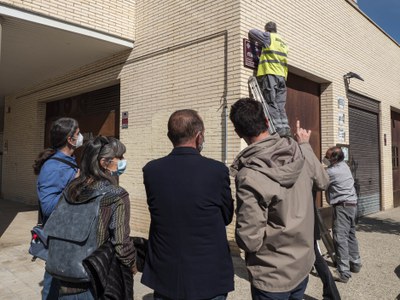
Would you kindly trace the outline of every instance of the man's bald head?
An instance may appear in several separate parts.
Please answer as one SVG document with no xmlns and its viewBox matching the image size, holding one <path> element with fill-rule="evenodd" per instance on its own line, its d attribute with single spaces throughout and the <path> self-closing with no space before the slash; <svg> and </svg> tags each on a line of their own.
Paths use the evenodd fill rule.
<svg viewBox="0 0 400 300">
<path fill-rule="evenodd" d="M 201 118 L 196 111 L 189 109 L 182 109 L 174 112 L 170 117 L 168 123 L 168 136 L 175 148 L 176 147 L 186 143 L 191 140 L 196 138 L 196 136 L 204 131 L 204 126 L 203 122 Z"/>
</svg>

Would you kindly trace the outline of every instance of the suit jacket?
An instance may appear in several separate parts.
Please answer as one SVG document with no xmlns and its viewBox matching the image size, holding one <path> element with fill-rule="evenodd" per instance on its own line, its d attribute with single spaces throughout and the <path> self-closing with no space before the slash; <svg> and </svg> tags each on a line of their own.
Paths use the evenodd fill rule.
<svg viewBox="0 0 400 300">
<path fill-rule="evenodd" d="M 144 180 L 147 196 L 147 200 L 151 216 L 148 251 L 141 282 L 164 296 L 174 299 L 207 299 L 234 290 L 233 271 L 233 266 L 227 239 L 225 226 L 232 222 L 233 210 L 233 202 L 231 194 L 228 168 L 220 162 L 201 156 L 196 149 L 188 147 L 177 147 L 167 156 L 150 162 L 143 168 Z"/>
</svg>

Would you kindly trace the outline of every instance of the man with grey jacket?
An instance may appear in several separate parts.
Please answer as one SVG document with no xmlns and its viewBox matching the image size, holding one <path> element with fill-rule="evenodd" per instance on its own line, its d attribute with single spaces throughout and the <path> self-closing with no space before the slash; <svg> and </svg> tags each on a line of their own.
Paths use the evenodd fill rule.
<svg viewBox="0 0 400 300">
<path fill-rule="evenodd" d="M 231 107 L 230 118 L 238 135 L 246 141 L 249 146 L 239 153 L 231 167 L 231 174 L 235 177 L 237 206 L 236 215 L 236 240 L 239 247 L 245 251 L 246 257 L 246 263 L 251 283 L 252 299 L 260 300 L 269 299 L 302 299 L 308 282 L 308 275 L 315 261 L 314 248 L 314 216 L 312 191 L 313 186 L 319 189 L 325 189 L 328 183 L 328 176 L 308 143 L 311 132 L 301 128 L 298 121 L 296 137 L 299 143 L 290 138 L 282 138 L 277 134 L 269 135 L 268 130 L 268 123 L 265 117 L 261 103 L 249 98 L 237 100 Z"/>
<path fill-rule="evenodd" d="M 327 172 L 330 180 L 327 192 L 327 199 L 333 210 L 333 235 L 336 254 L 337 272 L 335 280 L 346 284 L 351 276 L 351 272 L 358 273 L 362 267 L 357 238 L 356 237 L 356 224 L 357 202 L 358 199 L 354 185 L 354 180 L 350 169 L 344 160 L 344 153 L 340 147 L 334 146 L 327 150 L 325 157 L 323 160 L 327 167 Z"/>
</svg>

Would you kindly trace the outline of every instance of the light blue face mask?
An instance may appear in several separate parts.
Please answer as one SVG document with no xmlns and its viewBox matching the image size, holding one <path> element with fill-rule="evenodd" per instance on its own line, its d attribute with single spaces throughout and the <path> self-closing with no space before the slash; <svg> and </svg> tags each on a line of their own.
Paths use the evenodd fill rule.
<svg viewBox="0 0 400 300">
<path fill-rule="evenodd" d="M 111 174 L 113 176 L 119 176 L 123 174 L 126 169 L 127 163 L 128 162 L 124 159 L 122 159 L 118 161 L 117 170 L 118 171 L 112 171 Z"/>
</svg>

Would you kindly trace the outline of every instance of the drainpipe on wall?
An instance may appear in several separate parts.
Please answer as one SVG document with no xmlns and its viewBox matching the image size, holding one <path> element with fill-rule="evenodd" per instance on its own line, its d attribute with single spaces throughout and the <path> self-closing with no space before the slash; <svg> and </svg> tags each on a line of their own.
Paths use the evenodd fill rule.
<svg viewBox="0 0 400 300">
<path fill-rule="evenodd" d="M 2 41 L 2 27 L 3 19 L 0 15 L 0 60 L 1 62 L 1 57 Z"/>
<path fill-rule="evenodd" d="M 224 150 L 224 164 L 226 165 L 228 164 L 227 157 L 227 136 L 228 132 L 227 128 L 228 124 L 228 109 L 226 101 L 226 99 L 225 98 L 225 102 L 223 110 L 224 116 L 224 146 L 223 144 Z"/>
<path fill-rule="evenodd" d="M 228 33 L 227 29 L 224 33 L 224 89 L 221 103 L 221 107 L 223 107 L 223 117 L 224 121 L 222 125 L 224 127 L 223 130 L 223 161 L 226 166 L 228 163 L 227 159 L 228 151 L 227 149 L 228 145 L 228 129 L 227 131 L 228 123 L 228 106 L 227 101 L 228 79 Z"/>
</svg>

